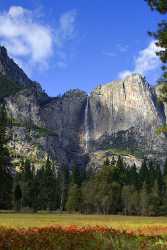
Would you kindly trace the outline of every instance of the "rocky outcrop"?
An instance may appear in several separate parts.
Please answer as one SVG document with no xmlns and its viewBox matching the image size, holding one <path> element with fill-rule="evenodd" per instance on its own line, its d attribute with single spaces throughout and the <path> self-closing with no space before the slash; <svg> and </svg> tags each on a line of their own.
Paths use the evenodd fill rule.
<svg viewBox="0 0 167 250">
<path fill-rule="evenodd" d="M 94 171 L 98 171 L 101 167 L 102 169 L 103 164 L 106 159 L 107 158 L 110 162 L 117 161 L 119 156 L 120 154 L 122 158 L 124 163 L 129 166 L 133 166 L 135 164 L 137 168 L 140 168 L 142 164 L 143 160 L 142 158 L 134 156 L 134 155 L 128 153 L 128 152 L 121 150 L 123 151 L 117 150 L 97 150 L 95 151 L 90 153 L 89 160 L 87 167 L 88 169 L 90 168 L 94 170 Z"/>
<path fill-rule="evenodd" d="M 152 88 L 141 75 L 134 74 L 122 80 L 113 82 L 97 87 L 89 96 L 84 92 L 80 90 L 72 90 L 67 92 L 62 96 L 51 98 L 44 93 L 39 85 L 31 81 L 17 65 L 12 60 L 8 58 L 6 50 L 0 47 L 0 74 L 17 83 L 24 86 L 24 88 L 5 98 L 7 106 L 8 113 L 14 123 L 9 132 L 12 136 L 9 146 L 16 165 L 19 164 L 20 158 L 31 158 L 36 166 L 40 167 L 46 159 L 48 153 L 56 163 L 65 163 L 71 166 L 75 161 L 78 165 L 85 166 L 89 161 L 89 165 L 101 166 L 103 161 L 106 156 L 110 157 L 115 156 L 122 155 L 125 161 L 130 165 L 135 163 L 139 166 L 143 157 L 154 158 L 162 161 L 166 157 L 167 149 L 167 139 L 165 134 L 157 135 L 156 130 L 166 122 L 166 110 L 165 105 L 158 103 L 158 93 L 157 89 Z"/>
</svg>

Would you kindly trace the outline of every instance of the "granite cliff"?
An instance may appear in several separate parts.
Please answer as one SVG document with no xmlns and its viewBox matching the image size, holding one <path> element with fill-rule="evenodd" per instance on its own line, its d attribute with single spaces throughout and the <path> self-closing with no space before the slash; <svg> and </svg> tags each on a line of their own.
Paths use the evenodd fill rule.
<svg viewBox="0 0 167 250">
<path fill-rule="evenodd" d="M 167 139 L 165 134 L 157 135 L 156 129 L 166 123 L 166 106 L 158 101 L 158 88 L 151 87 L 141 75 L 134 74 L 122 80 L 113 82 L 99 86 L 89 95 L 81 90 L 70 90 L 60 97 L 50 98 L 42 90 L 40 85 L 30 80 L 25 74 L 8 56 L 5 48 L 0 47 L 0 88 L 5 82 L 18 85 L 20 87 L 16 91 L 3 96 L 5 99 L 9 116 L 13 120 L 13 125 L 9 130 L 12 136 L 9 146 L 15 165 L 18 165 L 22 157 L 27 157 L 31 159 L 37 167 L 40 167 L 49 152 L 52 159 L 57 165 L 65 163 L 72 165 L 74 161 L 81 166 L 88 164 L 98 167 L 106 156 L 111 157 L 115 155 L 121 154 L 128 163 L 132 165 L 135 161 L 140 166 L 140 159 L 144 157 L 155 158 L 161 161 L 165 158 L 167 151 Z"/>
</svg>

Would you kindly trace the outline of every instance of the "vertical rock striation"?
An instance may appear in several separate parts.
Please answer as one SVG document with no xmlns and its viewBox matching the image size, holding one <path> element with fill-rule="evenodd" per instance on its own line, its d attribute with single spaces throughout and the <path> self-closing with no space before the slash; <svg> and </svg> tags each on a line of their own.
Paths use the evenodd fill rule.
<svg viewBox="0 0 167 250">
<path fill-rule="evenodd" d="M 91 94 L 90 99 L 91 133 L 92 148 L 114 147 L 123 148 L 132 151 L 140 151 L 146 155 L 150 154 L 152 155 L 157 153 L 163 155 L 166 145 L 166 139 L 165 135 L 156 136 L 156 129 L 160 126 L 165 123 L 166 119 L 164 111 L 158 103 L 157 96 L 154 89 L 150 87 L 150 86 L 142 76 L 138 74 L 134 74 L 122 80 L 113 82 L 96 88 Z"/>
</svg>

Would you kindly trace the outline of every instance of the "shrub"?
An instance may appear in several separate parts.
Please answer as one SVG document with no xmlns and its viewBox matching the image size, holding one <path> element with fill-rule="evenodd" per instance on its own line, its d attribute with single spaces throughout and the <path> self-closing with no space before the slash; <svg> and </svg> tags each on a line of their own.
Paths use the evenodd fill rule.
<svg viewBox="0 0 167 250">
<path fill-rule="evenodd" d="M 70 226 L 66 227 L 54 226 L 42 228 L 20 229 L 15 229 L 0 227 L 0 250 L 113 250 L 133 250 L 152 250 L 167 249 L 167 239 L 166 235 L 161 235 L 167 232 L 167 228 L 147 228 L 135 230 L 116 230 L 111 228 L 103 227 L 82 227 Z"/>
</svg>

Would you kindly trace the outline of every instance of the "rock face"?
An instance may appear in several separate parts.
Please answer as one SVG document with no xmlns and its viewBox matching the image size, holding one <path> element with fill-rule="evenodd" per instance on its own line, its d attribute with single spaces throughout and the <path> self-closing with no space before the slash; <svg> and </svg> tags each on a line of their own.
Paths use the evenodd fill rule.
<svg viewBox="0 0 167 250">
<path fill-rule="evenodd" d="M 143 77 L 137 74 L 133 74 L 123 80 L 110 83 L 96 88 L 92 93 L 90 97 L 90 133 L 91 137 L 90 148 L 103 148 L 107 147 L 124 149 L 133 153 L 139 153 L 144 156 L 144 155 L 152 157 L 154 156 L 163 157 L 166 150 L 166 139 L 165 135 L 156 136 L 156 129 L 166 122 L 166 117 L 163 105 L 158 104 L 157 96 L 155 90 L 149 86 L 149 85 Z"/>
<path fill-rule="evenodd" d="M 69 164 L 73 164 L 74 159 L 77 163 L 82 165 L 83 160 L 81 156 L 83 152 L 82 141 L 83 134 L 84 112 L 86 96 L 86 93 L 79 90 L 74 90 L 65 93 L 61 98 L 55 98 L 46 105 L 44 105 L 42 109 L 40 114 L 41 118 L 44 122 L 46 127 L 51 131 L 55 132 L 55 136 L 48 136 L 48 143 L 49 151 L 53 157 L 57 157 L 62 163 L 66 158 Z"/>
<path fill-rule="evenodd" d="M 8 57 L 6 48 L 4 47 L 0 47 L 0 74 L 4 76 L 7 76 L 8 79 L 17 82 L 19 84 L 24 85 L 31 84 L 33 83 L 27 76 L 23 71 L 13 60 Z"/>
<path fill-rule="evenodd" d="M 9 146 L 16 164 L 19 164 L 20 157 L 26 157 L 31 158 L 36 166 L 39 168 L 49 154 L 53 160 L 58 163 L 65 163 L 71 165 L 75 162 L 79 165 L 85 165 L 89 160 L 89 164 L 93 165 L 104 159 L 106 155 L 111 157 L 119 154 L 123 156 L 128 164 L 134 164 L 136 158 L 137 165 L 140 165 L 141 160 L 144 156 L 157 159 L 161 161 L 166 157 L 167 149 L 167 139 L 165 134 L 157 135 L 155 130 L 165 123 L 167 118 L 165 106 L 159 103 L 157 97 L 158 91 L 151 87 L 141 75 L 134 74 L 120 81 L 115 81 L 96 88 L 89 96 L 84 92 L 80 90 L 73 90 L 66 92 L 63 96 L 59 97 L 51 98 L 46 95 L 38 84 L 34 84 L 14 62 L 8 58 L 6 50 L 2 47 L 0 50 L 0 74 L 4 75 L 11 80 L 16 81 L 20 84 L 23 84 L 24 88 L 15 94 L 5 98 L 9 115 L 13 120 L 13 126 L 9 131 L 12 135 L 12 139 Z"/>
<path fill-rule="evenodd" d="M 83 148 L 81 144 L 83 118 L 84 106 L 86 98 L 86 93 L 79 90 L 75 90 L 65 93 L 62 97 L 52 98 L 47 98 L 44 94 L 39 92 L 38 88 L 27 88 L 17 93 L 16 95 L 6 98 L 7 108 L 10 117 L 15 121 L 11 132 L 13 136 L 13 138 L 9 146 L 14 155 L 18 156 L 17 163 L 21 156 L 19 155 L 30 158 L 37 167 L 45 161 L 47 157 L 48 153 L 54 162 L 65 163 L 71 165 L 76 161 L 78 165 L 83 165 L 85 161 L 85 155 L 83 158 Z"/>
</svg>

